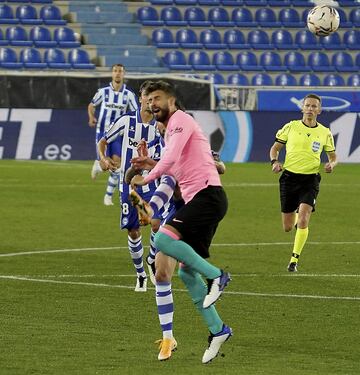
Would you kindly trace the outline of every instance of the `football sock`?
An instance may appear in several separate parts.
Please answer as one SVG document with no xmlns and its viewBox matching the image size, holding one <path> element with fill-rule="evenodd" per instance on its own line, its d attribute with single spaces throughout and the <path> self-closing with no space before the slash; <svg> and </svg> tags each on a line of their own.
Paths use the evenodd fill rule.
<svg viewBox="0 0 360 375">
<path fill-rule="evenodd" d="M 159 210 L 165 206 L 170 200 L 173 195 L 176 183 L 176 180 L 171 176 L 164 175 L 161 179 L 161 182 L 152 196 L 149 202 L 150 205 L 154 213 L 154 215 L 157 215 Z"/>
<path fill-rule="evenodd" d="M 131 257 L 137 273 L 137 276 L 141 276 L 146 277 L 146 275 L 143 264 L 143 248 L 141 240 L 141 236 L 136 239 L 132 239 L 129 235 L 128 238 L 128 245 Z"/>
<path fill-rule="evenodd" d="M 149 254 L 147 259 L 149 264 L 151 264 L 155 261 L 156 249 L 154 242 L 154 237 L 156 233 L 152 230 L 151 229 L 150 240 L 150 245 Z"/>
<path fill-rule="evenodd" d="M 178 272 L 179 276 L 182 280 L 187 288 L 189 292 L 193 302 L 205 321 L 211 333 L 215 334 L 221 331 L 223 326 L 223 322 L 219 316 L 216 310 L 214 304 L 208 308 L 204 309 L 203 306 L 203 301 L 207 293 L 207 286 L 199 273 L 195 271 L 190 267 L 186 266 L 181 266 Z"/>
<path fill-rule="evenodd" d="M 208 262 L 203 258 L 195 252 L 193 248 L 183 241 L 174 238 L 169 235 L 160 231 L 155 234 L 155 245 L 158 250 L 171 257 L 185 264 L 190 264 L 193 269 L 208 279 L 215 279 L 221 275 L 221 270 Z"/>
<path fill-rule="evenodd" d="M 305 244 L 308 237 L 308 228 L 298 228 L 296 231 L 295 239 L 294 243 L 293 252 L 290 262 L 295 262 L 297 263 L 303 248 Z"/>
<path fill-rule="evenodd" d="M 298 215 L 297 211 L 295 214 L 294 226 L 297 230 Z"/>
<path fill-rule="evenodd" d="M 111 196 L 113 196 L 113 194 L 115 190 L 118 186 L 119 180 L 119 173 L 115 172 L 110 172 L 108 179 L 106 191 L 106 195 Z"/>
<path fill-rule="evenodd" d="M 173 338 L 173 316 L 174 312 L 173 297 L 171 287 L 171 283 L 165 282 L 156 282 L 156 301 L 158 312 L 159 319 L 161 327 L 163 334 L 163 338 Z"/>
</svg>

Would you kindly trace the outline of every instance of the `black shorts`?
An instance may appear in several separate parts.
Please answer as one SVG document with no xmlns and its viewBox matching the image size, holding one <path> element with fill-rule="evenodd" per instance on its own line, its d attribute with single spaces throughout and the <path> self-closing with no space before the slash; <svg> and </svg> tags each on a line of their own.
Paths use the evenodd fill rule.
<svg viewBox="0 0 360 375">
<path fill-rule="evenodd" d="M 286 213 L 295 212 L 301 203 L 305 203 L 313 207 L 313 212 L 315 209 L 315 203 L 319 190 L 319 186 L 321 179 L 320 173 L 314 174 L 298 174 L 285 170 L 284 171 L 279 180 L 280 186 L 280 190 L 281 212 Z"/>
<path fill-rule="evenodd" d="M 216 231 L 218 224 L 226 214 L 228 203 L 224 189 L 220 186 L 209 186 L 196 194 L 193 199 L 179 209 L 171 220 L 167 224 L 175 228 L 180 232 L 183 241 L 190 245 L 198 254 L 204 258 L 209 258 L 209 248 L 213 237 Z"/>
</svg>

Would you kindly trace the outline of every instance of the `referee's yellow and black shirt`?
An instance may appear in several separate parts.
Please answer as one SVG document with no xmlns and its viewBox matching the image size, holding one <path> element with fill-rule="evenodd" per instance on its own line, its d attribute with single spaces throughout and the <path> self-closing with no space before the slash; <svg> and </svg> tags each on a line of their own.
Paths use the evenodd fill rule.
<svg viewBox="0 0 360 375">
<path fill-rule="evenodd" d="M 283 168 L 293 173 L 306 174 L 314 174 L 319 172 L 321 160 L 320 157 L 322 151 L 329 152 L 335 151 L 334 140 L 330 130 L 326 127 L 319 123 L 314 127 L 309 127 L 304 124 L 302 120 L 294 120 L 284 125 L 276 134 L 276 141 L 286 145 L 286 154 Z"/>
</svg>

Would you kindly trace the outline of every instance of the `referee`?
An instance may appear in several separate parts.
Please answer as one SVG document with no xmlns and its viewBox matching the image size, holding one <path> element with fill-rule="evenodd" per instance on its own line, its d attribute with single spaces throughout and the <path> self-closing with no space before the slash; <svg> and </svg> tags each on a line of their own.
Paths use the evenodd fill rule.
<svg viewBox="0 0 360 375">
<path fill-rule="evenodd" d="M 285 232 L 290 232 L 295 225 L 296 231 L 292 254 L 288 267 L 288 272 L 296 272 L 299 258 L 308 237 L 308 227 L 311 214 L 315 209 L 315 204 L 318 193 L 321 177 L 319 171 L 321 162 L 320 157 L 323 150 L 326 152 L 328 160 L 324 168 L 326 173 L 331 173 L 337 163 L 333 136 L 329 129 L 317 122 L 317 117 L 321 112 L 321 98 L 314 94 L 308 94 L 303 101 L 302 111 L 303 115 L 302 120 L 291 121 L 283 126 L 276 134 L 276 139 L 270 150 L 270 157 L 273 173 L 283 171 L 279 180 L 280 188 L 280 196 L 283 228 Z M 279 151 L 285 146 L 286 150 L 285 161 L 283 165 L 278 161 Z"/>
</svg>

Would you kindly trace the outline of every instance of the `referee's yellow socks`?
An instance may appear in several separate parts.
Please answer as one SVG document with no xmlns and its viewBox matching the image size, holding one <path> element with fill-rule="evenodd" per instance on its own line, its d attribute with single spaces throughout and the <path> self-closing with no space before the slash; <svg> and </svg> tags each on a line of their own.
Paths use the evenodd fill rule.
<svg viewBox="0 0 360 375">
<path fill-rule="evenodd" d="M 293 250 L 293 253 L 290 262 L 295 262 L 297 263 L 302 250 L 307 240 L 308 236 L 308 228 L 300 229 L 302 228 L 297 228 L 295 238 Z"/>
</svg>

